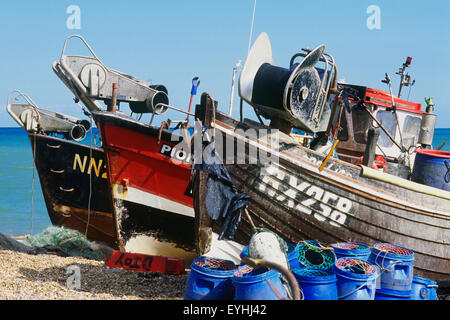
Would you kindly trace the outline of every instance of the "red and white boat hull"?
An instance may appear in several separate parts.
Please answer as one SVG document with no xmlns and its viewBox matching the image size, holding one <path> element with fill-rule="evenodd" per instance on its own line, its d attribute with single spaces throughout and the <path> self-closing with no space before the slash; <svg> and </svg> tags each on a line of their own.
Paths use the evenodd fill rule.
<svg viewBox="0 0 450 320">
<path fill-rule="evenodd" d="M 122 250 L 130 252 L 185 258 L 189 260 L 195 257 L 193 199 L 185 195 L 185 191 L 190 179 L 190 165 L 187 153 L 182 151 L 176 152 L 176 145 L 183 139 L 180 135 L 164 129 L 160 131 L 157 127 L 146 125 L 120 113 L 102 112 L 95 112 L 94 116 L 101 133 L 108 165 L 110 189 L 112 195 L 114 211 L 118 236 Z"/>
</svg>

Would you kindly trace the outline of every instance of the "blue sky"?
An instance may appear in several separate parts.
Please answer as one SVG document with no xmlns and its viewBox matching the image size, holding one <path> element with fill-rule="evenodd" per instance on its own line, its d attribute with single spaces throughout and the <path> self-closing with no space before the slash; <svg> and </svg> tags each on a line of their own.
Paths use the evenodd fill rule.
<svg viewBox="0 0 450 320">
<path fill-rule="evenodd" d="M 200 0 L 192 1 L 170 0 L 124 1 L 86 0 L 32 1 L 17 0 L 0 3 L 0 37 L 2 44 L 0 55 L 0 127 L 16 125 L 5 111 L 7 94 L 16 88 L 28 93 L 39 106 L 82 118 L 79 107 L 73 103 L 71 93 L 54 74 L 51 68 L 52 62 L 59 58 L 65 37 L 74 34 L 83 35 L 106 66 L 156 84 L 163 84 L 168 88 L 171 104 L 187 110 L 190 96 L 191 80 L 195 75 L 201 78 L 199 93 L 207 91 L 217 100 L 221 111 L 228 111 L 233 67 L 238 60 L 246 60 L 254 0 Z M 395 73 L 408 55 L 414 58 L 408 71 L 416 81 L 409 99 L 424 104 L 423 98 L 432 96 L 436 106 L 435 111 L 438 115 L 437 127 L 450 127 L 450 1 L 374 0 L 318 0 L 314 1 L 296 0 L 257 0 L 253 40 L 263 31 L 270 36 L 276 65 L 287 67 L 291 56 L 304 47 L 312 48 L 325 43 L 327 52 L 333 55 L 339 68 L 339 78 L 351 83 L 382 89 L 388 89 L 381 81 L 387 71 L 393 80 L 395 94 L 398 89 L 398 77 Z M 71 4 L 81 8 L 81 30 L 69 30 L 65 23 L 70 16 L 66 11 Z M 368 30 L 366 22 L 370 15 L 366 11 L 371 4 L 380 7 L 381 30 Z M 236 89 L 233 116 L 238 117 L 238 95 Z M 69 48 L 76 54 L 80 48 L 75 41 Z M 253 111 L 247 106 L 248 117 L 253 117 Z M 177 115 L 168 114 L 173 119 L 179 119 Z M 194 101 L 199 103 L 200 95 Z M 403 97 L 409 92 L 405 89 Z"/>
</svg>

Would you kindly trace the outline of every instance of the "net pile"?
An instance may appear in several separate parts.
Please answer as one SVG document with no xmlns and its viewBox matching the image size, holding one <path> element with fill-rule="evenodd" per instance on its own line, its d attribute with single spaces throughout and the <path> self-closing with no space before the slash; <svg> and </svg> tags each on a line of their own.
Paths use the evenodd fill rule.
<svg viewBox="0 0 450 320">
<path fill-rule="evenodd" d="M 318 242 L 313 240 L 307 240 L 298 243 L 295 249 L 297 258 L 300 264 L 301 265 L 307 268 L 327 270 L 327 269 L 331 269 L 336 260 L 336 257 L 332 248 L 325 247 Z"/>
<path fill-rule="evenodd" d="M 308 277 L 325 277 L 333 275 L 333 273 L 325 270 L 315 269 L 295 269 L 295 273 L 298 275 Z"/>
<path fill-rule="evenodd" d="M 212 269 L 219 270 L 228 271 L 236 269 L 236 267 L 234 263 L 230 261 L 214 258 L 205 257 L 201 257 L 201 258 L 195 260 L 195 264 L 201 267 L 208 269 Z"/>
<path fill-rule="evenodd" d="M 102 260 L 103 256 L 100 251 L 94 250 L 90 247 L 90 242 L 86 239 L 84 235 L 77 231 L 62 227 L 50 226 L 41 233 L 34 235 L 27 239 L 27 241 L 33 248 L 33 253 L 52 254 L 63 256 L 81 257 L 94 260 Z"/>
<path fill-rule="evenodd" d="M 254 268 L 248 265 L 244 265 L 240 267 L 239 267 L 237 271 L 234 274 L 235 277 L 242 277 L 251 274 L 254 270 Z"/>
<path fill-rule="evenodd" d="M 350 250 L 363 250 L 367 249 L 367 246 L 353 243 L 338 243 L 331 245 L 336 248 Z"/>
<path fill-rule="evenodd" d="M 335 262 L 336 267 L 344 271 L 357 274 L 373 274 L 377 271 L 376 270 L 372 265 L 364 261 L 356 259 L 348 258 L 342 258 Z"/>
<path fill-rule="evenodd" d="M 377 244 L 373 247 L 379 250 L 384 252 L 389 253 L 400 255 L 411 255 L 414 253 L 410 250 L 399 246 L 397 246 L 390 244 Z"/>
</svg>

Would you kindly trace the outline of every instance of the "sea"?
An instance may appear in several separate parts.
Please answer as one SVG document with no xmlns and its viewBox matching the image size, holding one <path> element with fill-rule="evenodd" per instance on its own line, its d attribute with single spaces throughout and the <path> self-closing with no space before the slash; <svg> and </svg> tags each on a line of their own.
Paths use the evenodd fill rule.
<svg viewBox="0 0 450 320">
<path fill-rule="evenodd" d="M 37 171 L 34 166 L 32 149 L 30 141 L 26 132 L 21 127 L 15 128 L 0 128 L 0 233 L 16 236 L 39 233 L 52 225 L 48 215 Z M 93 128 L 81 143 L 89 145 L 99 146 L 99 134 L 97 128 Z"/>
<path fill-rule="evenodd" d="M 34 167 L 32 149 L 27 133 L 21 128 L 0 128 L 0 233 L 7 234 L 13 236 L 19 236 L 29 234 L 36 234 L 41 232 L 51 225 L 42 192 L 38 174 Z M 450 128 L 435 128 L 433 148 L 438 148 L 441 144 L 445 143 L 441 150 L 450 152 Z M 98 130 L 94 128 L 81 143 L 89 145 L 94 141 L 94 145 L 98 145 Z M 90 135 L 92 131 L 92 140 Z"/>
</svg>

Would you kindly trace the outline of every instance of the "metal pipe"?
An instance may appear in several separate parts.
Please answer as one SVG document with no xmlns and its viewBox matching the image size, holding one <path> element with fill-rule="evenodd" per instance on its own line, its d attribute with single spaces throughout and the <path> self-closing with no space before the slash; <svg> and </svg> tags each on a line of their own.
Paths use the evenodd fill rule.
<svg viewBox="0 0 450 320">
<path fill-rule="evenodd" d="M 117 101 L 118 85 L 117 83 L 113 83 L 112 94 L 111 101 L 109 106 L 108 111 L 113 112 L 117 111 L 116 110 Z"/>
<path fill-rule="evenodd" d="M 297 281 L 294 275 L 287 269 L 275 263 L 271 262 L 261 259 L 254 259 L 249 257 L 245 257 L 241 260 L 243 264 L 248 264 L 254 268 L 261 267 L 266 267 L 277 270 L 283 275 L 284 275 L 290 286 L 293 296 L 293 300 L 300 300 L 300 289 Z"/>
<path fill-rule="evenodd" d="M 89 45 L 85 39 L 80 35 L 72 35 L 68 37 L 67 37 L 64 43 L 62 52 L 61 56 L 61 60 L 63 56 L 64 56 L 67 43 L 70 39 L 75 38 L 79 38 L 85 45 L 91 53 L 95 59 L 99 61 L 102 64 L 100 60 L 96 55 L 93 50 Z"/>
<path fill-rule="evenodd" d="M 232 117 L 232 112 L 234 95 L 235 87 L 235 81 L 237 70 L 239 67 L 241 63 L 241 62 L 239 59 L 238 61 L 233 69 L 232 85 L 231 90 L 230 98 L 229 113 L 228 112 L 229 117 Z"/>
<path fill-rule="evenodd" d="M 368 133 L 368 135 L 366 147 L 364 153 L 362 164 L 365 166 L 372 167 L 375 156 L 377 143 L 379 136 L 380 133 L 379 128 L 369 128 Z"/>
<path fill-rule="evenodd" d="M 166 108 L 168 108 L 188 115 L 191 116 L 195 117 L 195 114 L 193 114 L 189 112 L 183 110 L 163 103 L 158 103 L 154 108 L 154 113 L 159 114 L 165 113 L 167 111 L 163 109 Z M 158 110 L 159 109 L 161 110 Z"/>
</svg>

